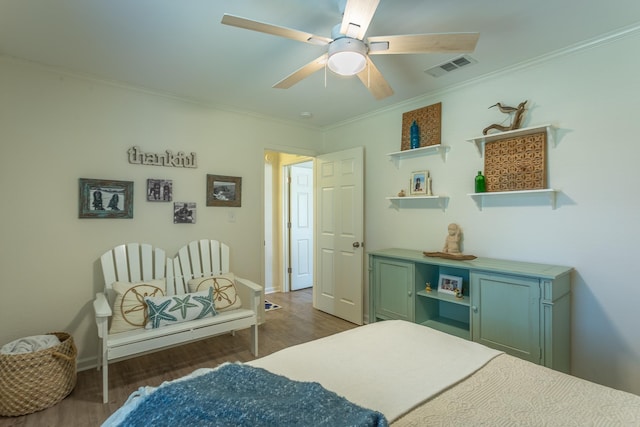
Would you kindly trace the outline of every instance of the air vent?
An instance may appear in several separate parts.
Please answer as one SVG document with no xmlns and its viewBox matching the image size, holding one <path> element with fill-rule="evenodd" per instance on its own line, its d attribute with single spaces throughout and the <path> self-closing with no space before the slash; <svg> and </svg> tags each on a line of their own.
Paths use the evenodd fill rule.
<svg viewBox="0 0 640 427">
<path fill-rule="evenodd" d="M 456 70 L 462 67 L 477 63 L 478 61 L 467 55 L 462 56 L 454 59 L 445 63 L 436 66 L 426 70 L 424 72 L 434 77 L 439 77 L 443 75 Z"/>
</svg>

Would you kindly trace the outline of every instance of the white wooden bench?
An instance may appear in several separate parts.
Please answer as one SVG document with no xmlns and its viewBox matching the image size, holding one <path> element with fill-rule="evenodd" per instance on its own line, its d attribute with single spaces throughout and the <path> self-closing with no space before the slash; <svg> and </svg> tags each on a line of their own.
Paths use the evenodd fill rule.
<svg viewBox="0 0 640 427">
<path fill-rule="evenodd" d="M 258 324 L 264 317 L 264 292 L 262 287 L 246 279 L 235 277 L 235 286 L 242 303 L 241 307 L 219 313 L 215 316 L 149 329 L 142 327 L 117 333 L 109 333 L 109 324 L 115 308 L 116 293 L 113 287 L 114 282 L 138 283 L 158 279 L 165 279 L 166 285 L 165 295 L 181 295 L 189 293 L 188 281 L 192 279 L 229 273 L 229 246 L 214 240 L 201 240 L 191 242 L 180 249 L 175 258 L 171 259 L 167 258 L 164 250 L 145 244 L 132 243 L 118 246 L 102 255 L 101 262 L 105 283 L 105 292 L 96 294 L 94 305 L 99 341 L 97 366 L 103 370 L 103 403 L 108 402 L 108 364 L 113 361 L 162 349 L 169 347 L 247 328 L 251 329 L 251 351 L 254 356 L 258 356 Z"/>
</svg>

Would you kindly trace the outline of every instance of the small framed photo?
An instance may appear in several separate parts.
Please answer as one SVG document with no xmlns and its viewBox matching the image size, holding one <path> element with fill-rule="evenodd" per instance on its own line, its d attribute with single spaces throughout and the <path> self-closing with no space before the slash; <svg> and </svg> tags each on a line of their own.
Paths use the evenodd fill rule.
<svg viewBox="0 0 640 427">
<path fill-rule="evenodd" d="M 98 179 L 93 179 L 79 178 L 79 218 L 133 218 L 133 181 L 122 181 Z"/>
<path fill-rule="evenodd" d="M 174 202 L 174 224 L 196 224 L 196 202 Z"/>
<path fill-rule="evenodd" d="M 172 186 L 172 180 L 156 179 L 147 179 L 147 201 L 156 202 L 168 202 L 172 201 L 172 195 L 173 191 Z"/>
<path fill-rule="evenodd" d="M 216 206 L 239 207 L 241 206 L 242 177 L 214 175 L 207 174 L 207 206 Z"/>
<path fill-rule="evenodd" d="M 426 183 L 428 175 L 428 171 L 416 171 L 411 174 L 410 195 L 425 195 L 427 192 L 427 183 Z"/>
<path fill-rule="evenodd" d="M 442 274 L 439 277 L 438 288 L 438 292 L 454 295 L 462 295 L 463 289 L 463 281 L 462 277 L 453 276 Z"/>
</svg>

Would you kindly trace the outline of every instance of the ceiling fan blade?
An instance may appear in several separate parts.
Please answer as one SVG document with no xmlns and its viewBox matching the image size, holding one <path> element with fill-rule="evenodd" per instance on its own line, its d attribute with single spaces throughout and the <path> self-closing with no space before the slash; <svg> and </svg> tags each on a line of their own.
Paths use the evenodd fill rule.
<svg viewBox="0 0 640 427">
<path fill-rule="evenodd" d="M 442 33 L 438 34 L 403 35 L 389 36 L 377 36 L 368 38 L 369 52 L 370 55 L 381 54 L 400 54 L 423 53 L 468 53 L 474 51 L 479 37 L 479 33 Z"/>
<path fill-rule="evenodd" d="M 367 65 L 364 70 L 357 74 L 362 82 L 376 99 L 381 100 L 394 94 L 393 90 L 386 81 L 380 72 L 368 56 L 367 59 Z"/>
<path fill-rule="evenodd" d="M 273 88 L 287 89 L 309 76 L 315 72 L 323 68 L 327 61 L 328 55 L 326 53 L 312 61 L 294 72 L 279 82 L 274 85 Z"/>
<path fill-rule="evenodd" d="M 347 0 L 340 29 L 340 33 L 359 40 L 363 40 L 365 34 L 376 10 L 380 0 Z"/>
<path fill-rule="evenodd" d="M 317 36 L 313 34 L 301 31 L 248 19 L 228 14 L 224 14 L 221 23 L 227 25 L 269 34 L 291 39 L 307 43 L 318 45 L 328 45 L 332 40 L 331 38 Z"/>
</svg>

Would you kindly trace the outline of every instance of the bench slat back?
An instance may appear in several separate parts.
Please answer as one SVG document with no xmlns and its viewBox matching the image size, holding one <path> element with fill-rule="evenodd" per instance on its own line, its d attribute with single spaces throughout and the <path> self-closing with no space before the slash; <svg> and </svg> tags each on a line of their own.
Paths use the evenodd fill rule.
<svg viewBox="0 0 640 427">
<path fill-rule="evenodd" d="M 148 244 L 131 243 L 118 246 L 108 251 L 101 256 L 101 263 L 105 286 L 105 292 L 111 300 L 113 296 L 112 284 L 117 281 L 128 282 L 132 283 L 137 282 L 168 277 L 173 277 L 173 266 L 167 258 L 164 250 L 160 248 L 155 248 Z"/>
<path fill-rule="evenodd" d="M 174 272 L 173 291 L 176 294 L 183 294 L 189 292 L 188 285 L 188 281 L 194 278 L 210 276 L 229 272 L 229 246 L 216 240 L 210 240 L 205 239 L 190 242 L 179 250 L 177 255 L 173 260 L 173 268 Z M 169 289 L 169 279 L 167 285 Z"/>
</svg>

